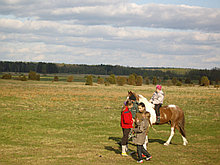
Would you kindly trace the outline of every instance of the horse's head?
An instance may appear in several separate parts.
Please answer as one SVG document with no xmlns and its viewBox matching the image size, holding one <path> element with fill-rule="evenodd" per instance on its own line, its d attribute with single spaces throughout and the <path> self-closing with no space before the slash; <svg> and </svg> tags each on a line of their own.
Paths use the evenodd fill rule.
<svg viewBox="0 0 220 165">
<path fill-rule="evenodd" d="M 135 102 L 135 100 L 139 101 L 139 99 L 138 95 L 137 95 L 133 92 L 132 91 L 128 91 L 127 101 L 128 100 L 134 100 Z"/>
</svg>

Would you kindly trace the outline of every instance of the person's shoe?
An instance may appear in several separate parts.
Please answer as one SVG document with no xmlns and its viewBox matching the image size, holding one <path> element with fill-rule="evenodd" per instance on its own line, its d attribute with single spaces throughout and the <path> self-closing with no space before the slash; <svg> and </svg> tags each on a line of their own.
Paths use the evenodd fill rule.
<svg viewBox="0 0 220 165">
<path fill-rule="evenodd" d="M 120 154 L 123 156 L 129 156 L 127 155 L 129 154 L 125 153 Z"/>
<path fill-rule="evenodd" d="M 160 118 L 158 117 L 157 116 L 156 124 L 159 124 L 160 122 Z"/>
<path fill-rule="evenodd" d="M 147 161 L 151 159 L 153 157 L 151 156 L 146 158 Z"/>
<path fill-rule="evenodd" d="M 138 163 L 143 163 L 143 160 L 139 160 L 139 161 L 136 162 Z"/>
</svg>

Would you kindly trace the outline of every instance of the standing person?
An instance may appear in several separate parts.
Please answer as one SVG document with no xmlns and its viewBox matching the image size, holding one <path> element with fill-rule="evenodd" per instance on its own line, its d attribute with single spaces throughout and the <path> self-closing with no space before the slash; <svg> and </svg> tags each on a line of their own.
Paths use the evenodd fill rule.
<svg viewBox="0 0 220 165">
<path fill-rule="evenodd" d="M 143 113 L 147 112 L 146 111 L 146 108 L 144 103 L 142 102 L 138 104 L 138 107 L 139 111 L 140 112 L 136 113 L 135 120 L 135 122 L 137 117 L 139 120 L 143 120 Z M 144 145 L 143 145 L 145 150 L 147 150 L 148 139 L 147 135 L 149 128 L 148 126 L 148 129 L 146 131 L 146 139 Z M 135 127 L 137 127 L 136 121 L 135 123 Z"/>
<path fill-rule="evenodd" d="M 139 111 L 138 107 L 138 103 L 135 96 L 133 95 L 129 97 L 129 99 L 133 104 L 134 105 L 130 108 L 129 109 L 130 113 L 131 112 L 133 120 L 135 120 L 136 113 L 140 112 Z M 129 134 L 129 139 L 133 137 L 133 133 L 132 135 L 133 130 L 132 128 Z"/>
<path fill-rule="evenodd" d="M 132 118 L 135 119 L 136 113 L 139 112 L 138 107 L 138 103 L 135 96 L 133 95 L 129 97 L 129 101 L 130 99 L 133 104 L 134 105 L 130 108 L 128 109 L 130 110 L 132 114 Z"/>
<path fill-rule="evenodd" d="M 146 156 L 146 160 L 150 160 L 152 157 L 143 146 L 144 143 L 146 138 L 146 133 L 148 129 L 149 125 L 149 120 L 150 116 L 149 112 L 145 111 L 146 112 L 142 113 L 141 117 L 137 117 L 136 119 L 136 123 L 137 127 L 135 128 L 134 129 L 135 134 L 136 132 L 136 136 L 133 140 L 134 142 L 137 146 L 138 160 L 137 162 L 139 163 L 143 163 L 143 158 L 142 154 Z"/>
<path fill-rule="evenodd" d="M 128 138 L 131 128 L 133 128 L 133 121 L 131 111 L 130 113 L 129 109 L 132 108 L 133 104 L 131 101 L 127 101 L 124 109 L 122 110 L 121 115 L 121 125 L 123 133 L 122 142 L 121 140 L 122 150 L 122 156 L 128 156 L 126 152 L 128 151 Z"/>
<path fill-rule="evenodd" d="M 160 85 L 156 85 L 156 91 L 154 92 L 152 98 L 148 101 L 155 105 L 156 117 L 156 123 L 159 124 L 160 122 L 160 110 L 159 110 L 163 103 L 164 98 L 164 94 L 162 90 L 162 86 Z"/>
</svg>

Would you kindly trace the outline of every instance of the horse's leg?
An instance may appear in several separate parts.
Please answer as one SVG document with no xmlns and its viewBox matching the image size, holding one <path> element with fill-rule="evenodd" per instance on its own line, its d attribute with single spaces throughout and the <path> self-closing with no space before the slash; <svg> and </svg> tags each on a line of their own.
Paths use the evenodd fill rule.
<svg viewBox="0 0 220 165">
<path fill-rule="evenodd" d="M 188 143 L 187 139 L 183 136 L 182 137 L 183 141 L 183 145 L 186 146 Z"/>
<path fill-rule="evenodd" d="M 166 142 L 166 143 L 163 144 L 167 146 L 170 144 L 171 140 L 175 133 L 175 127 L 173 126 L 171 126 L 171 131 L 170 136 Z"/>
<path fill-rule="evenodd" d="M 185 136 L 181 131 L 181 128 L 178 126 L 176 126 L 176 127 L 180 133 L 182 137 L 183 141 L 183 145 L 185 146 L 189 143 L 188 142 Z"/>
<path fill-rule="evenodd" d="M 145 150 L 147 150 L 148 144 L 148 135 L 146 135 L 146 138 L 143 146 Z"/>
</svg>

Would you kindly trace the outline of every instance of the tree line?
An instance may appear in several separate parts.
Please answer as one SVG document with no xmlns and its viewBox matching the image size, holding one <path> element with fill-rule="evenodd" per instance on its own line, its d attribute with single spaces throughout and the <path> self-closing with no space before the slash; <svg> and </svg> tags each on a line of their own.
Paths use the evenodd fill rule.
<svg viewBox="0 0 220 165">
<path fill-rule="evenodd" d="M 185 74 L 179 74 L 176 72 L 166 71 L 162 71 L 162 67 L 160 71 L 159 69 L 161 68 L 155 68 L 157 69 L 151 67 L 147 68 L 127 67 L 116 65 L 117 66 L 109 65 L 90 65 L 64 64 L 60 64 L 40 62 L 16 62 L 4 61 L 0 61 L 0 72 L 9 72 L 28 73 L 32 71 L 43 74 L 59 73 L 80 74 L 106 75 L 112 75 L 110 74 L 119 75 L 123 75 L 128 76 L 132 74 L 140 75 L 144 78 L 154 79 L 155 77 L 160 80 L 168 80 L 173 78 L 177 78 L 177 80 L 181 81 L 185 81 L 190 83 L 192 80 L 196 80 L 200 81 L 201 77 L 205 76 L 211 81 L 219 82 L 220 78 L 220 68 L 214 68 L 209 70 L 207 69 L 192 69 L 188 72 Z"/>
<path fill-rule="evenodd" d="M 53 73 L 58 73 L 59 71 L 57 65 L 53 63 L 45 63 L 41 62 L 37 63 L 31 62 L 14 62 L 0 61 L 0 72 L 10 72 L 27 73 L 31 71 L 34 71 L 38 73 L 48 74 Z"/>
</svg>

